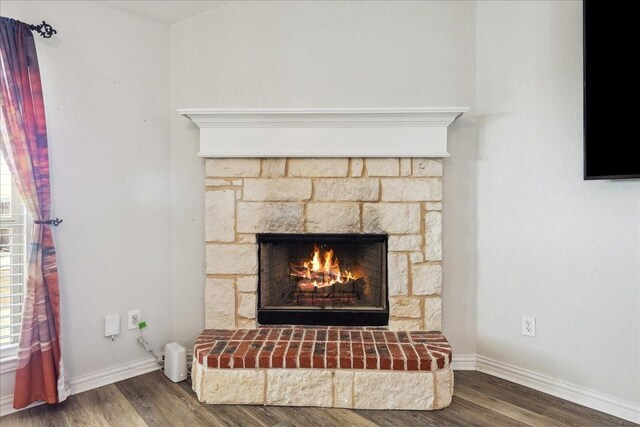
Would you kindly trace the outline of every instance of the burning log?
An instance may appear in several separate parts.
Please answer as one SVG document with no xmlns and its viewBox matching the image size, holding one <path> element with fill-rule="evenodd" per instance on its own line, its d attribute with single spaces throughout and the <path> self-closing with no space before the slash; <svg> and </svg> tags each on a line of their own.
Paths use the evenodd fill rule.
<svg viewBox="0 0 640 427">
<path fill-rule="evenodd" d="M 344 283 L 335 283 L 329 286 L 319 286 L 301 280 L 298 284 L 296 293 L 303 294 L 312 294 L 319 298 L 328 298 L 345 294 L 352 294 L 358 297 L 365 294 L 367 284 L 365 278 L 359 278 L 355 280 L 351 279 Z"/>
<path fill-rule="evenodd" d="M 314 251 L 308 261 L 303 261 L 299 264 L 290 264 L 290 277 L 296 282 L 290 294 L 290 299 L 297 304 L 306 305 L 353 304 L 362 299 L 367 291 L 367 282 L 366 278 L 348 268 L 341 269 L 337 258 L 332 249 L 320 250 L 318 246 L 314 246 Z"/>
<path fill-rule="evenodd" d="M 359 276 L 354 274 L 350 269 L 341 270 L 337 257 L 335 257 L 332 248 L 322 252 L 316 245 L 310 260 L 297 265 L 295 264 L 290 264 L 290 275 L 299 278 L 298 288 L 303 291 L 306 291 L 346 284 L 359 278 Z"/>
<path fill-rule="evenodd" d="M 319 307 L 338 304 L 347 305 L 353 305 L 357 303 L 359 299 L 356 295 L 348 294 L 335 296 L 330 298 L 321 298 L 314 295 L 310 293 L 311 294 L 304 294 L 298 295 L 296 302 L 301 305 L 306 306 L 319 306 Z"/>
</svg>

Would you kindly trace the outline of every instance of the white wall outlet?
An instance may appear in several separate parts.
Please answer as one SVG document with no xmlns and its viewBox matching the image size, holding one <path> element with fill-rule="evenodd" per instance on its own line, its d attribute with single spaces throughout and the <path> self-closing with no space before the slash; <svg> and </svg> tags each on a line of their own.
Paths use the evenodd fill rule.
<svg viewBox="0 0 640 427">
<path fill-rule="evenodd" d="M 536 321 L 535 317 L 522 315 L 521 323 L 522 331 L 522 335 L 534 337 L 536 336 Z"/>
<path fill-rule="evenodd" d="M 105 336 L 109 337 L 120 334 L 120 316 L 116 314 L 117 315 L 111 315 L 105 316 Z"/>
<path fill-rule="evenodd" d="M 138 324 L 141 320 L 140 315 L 140 309 L 133 309 L 135 310 L 130 310 L 128 313 L 128 328 L 129 330 L 138 328 Z"/>
</svg>

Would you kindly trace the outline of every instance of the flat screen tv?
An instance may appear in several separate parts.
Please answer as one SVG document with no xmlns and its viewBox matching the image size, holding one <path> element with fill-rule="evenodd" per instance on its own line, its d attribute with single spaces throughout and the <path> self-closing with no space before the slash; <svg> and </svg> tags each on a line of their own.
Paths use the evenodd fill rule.
<svg viewBox="0 0 640 427">
<path fill-rule="evenodd" d="M 624 102 L 633 104 L 637 68 L 624 59 L 625 55 L 635 56 L 636 48 L 633 34 L 635 14 L 626 12 L 609 2 L 598 0 L 583 0 L 584 42 L 584 180 L 607 179 L 627 179 L 640 178 L 640 157 L 634 154 L 640 148 L 639 137 L 635 134 L 638 124 L 631 117 L 635 111 L 625 106 Z"/>
</svg>

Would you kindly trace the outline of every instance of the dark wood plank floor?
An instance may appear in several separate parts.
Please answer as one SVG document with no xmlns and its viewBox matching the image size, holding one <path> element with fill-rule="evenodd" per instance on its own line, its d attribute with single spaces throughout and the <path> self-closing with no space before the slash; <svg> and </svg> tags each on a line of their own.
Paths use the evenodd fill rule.
<svg viewBox="0 0 640 427">
<path fill-rule="evenodd" d="M 0 418 L 1 427 L 24 426 L 270 426 L 387 426 L 391 427 L 406 426 L 600 426 L 636 425 L 625 421 L 480 372 L 460 371 L 455 372 L 455 392 L 451 407 L 437 411 L 385 411 L 309 408 L 273 407 L 238 405 L 209 405 L 198 402 L 188 380 L 177 384 L 170 382 L 161 372 L 157 371 L 75 395 L 58 406 L 43 405 Z"/>
</svg>

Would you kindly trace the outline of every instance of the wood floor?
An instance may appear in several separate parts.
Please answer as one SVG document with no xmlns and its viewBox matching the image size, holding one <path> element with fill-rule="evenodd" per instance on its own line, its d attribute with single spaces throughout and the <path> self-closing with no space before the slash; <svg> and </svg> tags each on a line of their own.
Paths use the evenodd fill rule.
<svg viewBox="0 0 640 427">
<path fill-rule="evenodd" d="M 450 407 L 439 411 L 386 411 L 252 406 L 211 405 L 198 403 L 188 381 L 176 384 L 171 382 L 161 372 L 157 371 L 76 395 L 57 406 L 43 405 L 0 418 L 1 427 L 24 426 L 187 426 L 355 426 L 555 426 L 564 425 L 587 426 L 636 425 L 620 419 L 478 372 L 456 370 L 454 399 Z"/>
</svg>

